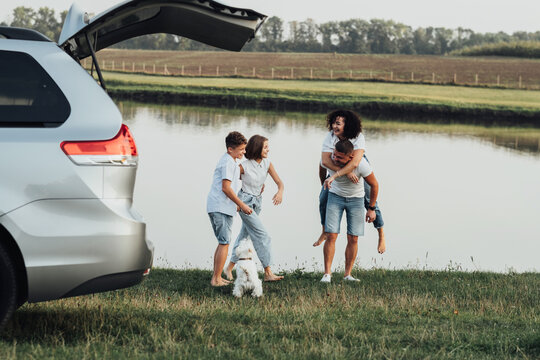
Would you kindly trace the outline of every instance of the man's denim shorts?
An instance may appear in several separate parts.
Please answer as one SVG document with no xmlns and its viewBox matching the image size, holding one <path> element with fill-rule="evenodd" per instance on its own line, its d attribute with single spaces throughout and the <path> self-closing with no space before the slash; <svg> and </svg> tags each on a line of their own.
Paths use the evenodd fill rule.
<svg viewBox="0 0 540 360">
<path fill-rule="evenodd" d="M 233 217 L 219 212 L 212 212 L 208 214 L 211 222 L 214 233 L 217 239 L 219 244 L 226 245 L 230 244 L 233 219 Z"/>
<path fill-rule="evenodd" d="M 330 233 L 335 233 L 339 234 L 340 230 L 340 224 L 344 210 L 346 212 L 347 226 L 347 234 L 355 236 L 364 236 L 364 215 L 365 211 L 364 206 L 364 199 L 360 198 L 350 197 L 348 198 L 337 195 L 329 191 L 326 212 L 326 217 L 325 232 Z"/>
</svg>

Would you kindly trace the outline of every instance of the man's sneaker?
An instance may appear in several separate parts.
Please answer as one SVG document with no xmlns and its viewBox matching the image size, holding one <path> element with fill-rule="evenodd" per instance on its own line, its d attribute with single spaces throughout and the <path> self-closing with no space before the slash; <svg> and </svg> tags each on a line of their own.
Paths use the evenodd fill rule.
<svg viewBox="0 0 540 360">
<path fill-rule="evenodd" d="M 359 280 L 355 278 L 351 275 L 344 277 L 344 280 L 347 281 L 351 281 L 355 282 L 359 281 Z"/>
<path fill-rule="evenodd" d="M 329 274 L 324 274 L 321 280 L 320 281 L 320 282 L 325 283 L 331 283 L 331 275 Z"/>
</svg>

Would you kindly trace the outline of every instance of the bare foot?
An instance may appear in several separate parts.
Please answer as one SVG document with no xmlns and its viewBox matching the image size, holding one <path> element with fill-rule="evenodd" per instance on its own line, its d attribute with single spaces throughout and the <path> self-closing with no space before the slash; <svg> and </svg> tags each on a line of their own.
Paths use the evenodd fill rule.
<svg viewBox="0 0 540 360">
<path fill-rule="evenodd" d="M 379 228 L 381 229 L 378 229 L 379 233 L 378 247 L 377 249 L 379 254 L 383 254 L 385 251 L 386 250 L 385 237 L 384 233 L 383 228 Z"/>
<path fill-rule="evenodd" d="M 264 279 L 265 282 L 270 282 L 283 280 L 284 276 L 276 275 L 272 273 L 270 274 L 265 274 Z"/>
<path fill-rule="evenodd" d="M 218 287 L 225 286 L 230 284 L 230 281 L 227 280 L 220 277 L 217 279 L 212 278 L 211 282 L 211 286 Z"/>
<path fill-rule="evenodd" d="M 225 268 L 224 273 L 227 279 L 231 281 L 234 280 L 232 273 L 232 269 L 233 269 L 235 264 L 233 263 L 229 263 L 229 265 Z"/>
<path fill-rule="evenodd" d="M 326 233 L 322 232 L 320 236 L 317 241 L 313 243 L 313 247 L 316 247 L 322 244 L 326 239 Z"/>
</svg>

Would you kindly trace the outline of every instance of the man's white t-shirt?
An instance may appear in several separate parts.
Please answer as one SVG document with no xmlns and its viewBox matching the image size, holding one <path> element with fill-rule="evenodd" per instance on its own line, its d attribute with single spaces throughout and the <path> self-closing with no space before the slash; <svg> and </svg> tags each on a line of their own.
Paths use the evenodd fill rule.
<svg viewBox="0 0 540 360">
<path fill-rule="evenodd" d="M 359 164 L 352 172 L 357 175 L 360 181 L 356 184 L 349 180 L 347 176 L 341 176 L 334 180 L 331 184 L 329 191 L 330 192 L 343 197 L 350 197 L 361 198 L 365 196 L 364 186 L 364 182 L 362 179 L 368 176 L 372 173 L 372 169 L 370 165 L 364 157 Z M 331 177 L 335 172 L 329 169 L 327 169 Z"/>
<path fill-rule="evenodd" d="M 329 131 L 327 135 L 323 141 L 322 148 L 322 152 L 330 153 L 334 151 L 335 145 L 340 139 L 335 135 L 333 131 Z M 357 137 L 353 139 L 348 140 L 354 145 L 354 150 L 361 149 L 366 150 L 366 146 L 364 134 L 360 133 Z"/>
<path fill-rule="evenodd" d="M 240 188 L 241 183 L 240 178 L 240 169 L 238 165 L 239 163 L 226 152 L 221 158 L 216 166 L 213 176 L 213 180 L 210 191 L 207 198 L 207 213 L 218 212 L 233 216 L 236 214 L 237 206 L 233 201 L 228 198 L 222 190 L 222 180 L 231 180 L 231 187 L 235 194 L 237 193 Z"/>
</svg>

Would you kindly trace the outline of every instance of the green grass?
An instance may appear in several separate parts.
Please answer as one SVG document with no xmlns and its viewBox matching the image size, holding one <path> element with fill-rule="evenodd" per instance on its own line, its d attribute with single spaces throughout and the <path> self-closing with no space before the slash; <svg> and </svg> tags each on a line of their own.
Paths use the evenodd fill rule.
<svg viewBox="0 0 540 360">
<path fill-rule="evenodd" d="M 289 99 L 315 99 L 349 102 L 356 102 L 377 101 L 409 104 L 442 105 L 453 107 L 466 108 L 512 109 L 518 111 L 540 111 L 540 91 L 531 91 L 504 89 L 496 89 L 453 86 L 407 84 L 372 82 L 278 80 L 243 79 L 239 78 L 207 78 L 158 76 L 115 73 L 106 73 L 105 80 L 115 88 L 128 87 L 134 89 L 138 88 L 145 89 L 152 88 L 173 91 L 186 91 L 196 93 L 209 93 L 251 96 L 260 96 L 267 95 Z"/>
<path fill-rule="evenodd" d="M 375 359 L 415 359 L 422 358 L 445 359 L 536 359 L 540 357 L 540 275 L 536 273 L 509 274 L 414 271 L 361 270 L 354 273 L 363 281 L 356 284 L 344 283 L 336 273 L 333 284 L 326 286 L 318 282 L 321 274 L 296 272 L 286 274 L 286 279 L 279 283 L 264 284 L 265 296 L 259 300 L 248 297 L 236 299 L 231 296 L 231 287 L 215 289 L 209 286 L 210 272 L 201 270 L 156 270 L 141 285 L 126 290 L 24 306 L 17 312 L 0 337 L 0 358 L 12 359 L 19 358 L 204 358 L 257 359 L 261 358 L 296 359 L 328 358 Z"/>
</svg>

